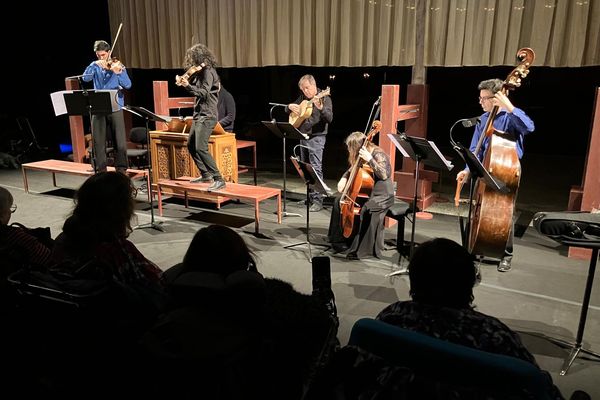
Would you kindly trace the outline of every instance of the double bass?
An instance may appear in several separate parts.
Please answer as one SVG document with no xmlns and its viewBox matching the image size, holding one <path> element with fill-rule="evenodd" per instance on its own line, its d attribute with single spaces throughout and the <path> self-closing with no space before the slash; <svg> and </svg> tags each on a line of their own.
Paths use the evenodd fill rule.
<svg viewBox="0 0 600 400">
<path fill-rule="evenodd" d="M 344 238 L 348 238 L 352 235 L 355 215 L 360 214 L 360 207 L 356 201 L 358 197 L 368 197 L 373 189 L 374 181 L 372 174 L 367 168 L 362 166 L 363 163 L 357 152 L 357 156 L 351 167 L 348 179 L 340 197 L 340 209 L 342 230 Z M 382 124 L 379 120 L 375 120 L 360 149 L 366 148 L 368 143 L 372 141 L 373 137 L 381 130 Z"/>
<path fill-rule="evenodd" d="M 469 225 L 470 232 L 469 237 L 468 249 L 471 254 L 502 258 L 513 224 L 513 218 L 515 203 L 521 175 L 521 168 L 516 146 L 515 138 L 494 129 L 493 123 L 500 107 L 496 105 L 490 112 L 487 122 L 479 139 L 474 154 L 479 154 L 483 142 L 486 137 L 490 138 L 483 162 L 484 168 L 495 178 L 503 182 L 508 189 L 508 193 L 499 192 L 486 185 L 483 179 L 478 179 L 475 185 L 473 198 L 474 206 Z M 516 53 L 519 63 L 503 83 L 502 93 L 506 95 L 508 90 L 513 90 L 521 85 L 521 80 L 527 76 L 535 55 L 531 48 L 522 48 Z M 458 183 L 457 194 L 459 195 L 461 186 L 469 178 L 465 175 L 465 179 Z"/>
</svg>

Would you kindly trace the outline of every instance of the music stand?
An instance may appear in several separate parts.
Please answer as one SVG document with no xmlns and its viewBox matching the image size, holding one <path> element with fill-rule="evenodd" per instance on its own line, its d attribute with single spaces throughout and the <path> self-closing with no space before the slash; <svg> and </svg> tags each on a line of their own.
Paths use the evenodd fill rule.
<svg viewBox="0 0 600 400">
<path fill-rule="evenodd" d="M 110 114 L 119 110 L 119 105 L 117 102 L 118 90 L 100 90 L 87 89 L 83 90 L 76 90 L 62 91 L 51 93 L 51 98 L 56 116 L 64 114 L 81 116 L 88 115 L 90 120 L 90 128 L 92 139 L 92 161 L 94 173 L 97 173 L 96 156 L 96 150 L 94 142 L 94 133 L 93 128 L 92 115 L 105 115 Z"/>
<path fill-rule="evenodd" d="M 263 124 L 275 135 L 282 139 L 283 145 L 283 217 L 292 216 L 302 217 L 301 215 L 296 213 L 288 213 L 286 210 L 286 174 L 287 176 L 286 141 L 287 138 L 298 140 L 307 140 L 309 139 L 308 135 L 304 134 L 287 122 L 278 122 L 274 121 L 262 121 Z"/>
<path fill-rule="evenodd" d="M 411 236 L 410 253 L 409 258 L 412 258 L 414 251 L 414 239 L 416 219 L 418 192 L 419 170 L 421 161 L 428 166 L 440 168 L 447 168 L 449 172 L 453 167 L 452 163 L 445 159 L 433 141 L 429 141 L 424 138 L 410 136 L 404 134 L 388 134 L 388 136 L 405 158 L 410 158 L 416 163 L 415 170 L 415 174 L 414 195 L 412 208 L 413 214 Z M 407 271 L 401 270 L 394 274 L 404 273 Z"/>
<path fill-rule="evenodd" d="M 471 176 L 469 195 L 469 200 L 468 221 L 466 226 L 463 226 L 461 219 L 461 238 L 463 242 L 463 245 L 466 249 L 469 245 L 470 239 L 470 226 L 472 211 L 474 190 L 478 178 L 482 178 L 486 184 L 495 190 L 504 193 L 508 193 L 509 189 L 504 182 L 494 177 L 488 173 L 479 160 L 470 150 L 466 148 L 460 143 L 456 143 L 453 147 L 466 164 L 468 166 Z"/>
<path fill-rule="evenodd" d="M 284 246 L 285 249 L 287 249 L 306 244 L 308 246 L 309 254 L 309 262 L 312 262 L 312 254 L 311 245 L 325 247 L 324 252 L 331 247 L 328 245 L 318 244 L 310 242 L 310 219 L 309 217 L 310 213 L 309 209 L 310 205 L 310 188 L 311 186 L 317 191 L 330 195 L 331 191 L 323 181 L 319 177 L 311 164 L 301 161 L 297 158 L 292 156 L 290 159 L 300 177 L 304 180 L 306 187 L 306 241 L 290 245 Z"/>
<path fill-rule="evenodd" d="M 134 229 L 140 229 L 151 228 L 159 231 L 164 232 L 164 228 L 162 226 L 162 221 L 155 222 L 154 215 L 152 185 L 152 160 L 150 142 L 149 120 L 150 121 L 167 123 L 169 121 L 164 117 L 156 114 L 142 107 L 130 106 L 124 106 L 123 110 L 127 111 L 133 114 L 145 119 L 147 150 L 148 148 L 147 156 L 148 160 L 148 181 L 149 187 L 148 187 L 150 202 L 151 222 L 146 224 L 137 225 Z"/>
</svg>

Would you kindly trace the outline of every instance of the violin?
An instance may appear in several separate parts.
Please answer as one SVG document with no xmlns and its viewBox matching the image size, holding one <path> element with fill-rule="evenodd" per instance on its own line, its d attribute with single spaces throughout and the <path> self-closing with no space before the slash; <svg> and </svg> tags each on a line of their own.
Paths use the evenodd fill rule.
<svg viewBox="0 0 600 400">
<path fill-rule="evenodd" d="M 188 80 L 194 75 L 201 71 L 206 66 L 203 62 L 199 65 L 190 67 L 182 76 L 176 75 L 176 85 L 179 86 L 184 86 L 183 82 Z"/>
<path fill-rule="evenodd" d="M 125 68 L 125 67 L 120 60 L 115 57 L 114 57 L 107 59 L 105 63 L 104 64 L 104 68 L 108 70 L 113 70 L 113 68 L 117 68 L 119 71 Z"/>
</svg>

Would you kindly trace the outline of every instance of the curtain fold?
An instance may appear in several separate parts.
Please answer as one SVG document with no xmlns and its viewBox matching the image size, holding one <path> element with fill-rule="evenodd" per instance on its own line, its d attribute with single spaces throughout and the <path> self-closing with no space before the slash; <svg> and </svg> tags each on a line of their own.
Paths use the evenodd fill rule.
<svg viewBox="0 0 600 400">
<path fill-rule="evenodd" d="M 119 24 L 123 22 L 123 28 L 114 53 L 130 68 L 180 68 L 186 48 L 197 42 L 205 43 L 213 51 L 222 67 L 255 67 L 271 65 L 348 66 L 409 66 L 415 63 L 415 35 L 417 1 L 426 2 L 425 41 L 425 66 L 457 66 L 514 65 L 516 51 L 521 47 L 532 47 L 536 53 L 535 65 L 579 67 L 600 64 L 600 0 L 307 0 L 108 0 L 111 31 L 115 35 Z"/>
</svg>

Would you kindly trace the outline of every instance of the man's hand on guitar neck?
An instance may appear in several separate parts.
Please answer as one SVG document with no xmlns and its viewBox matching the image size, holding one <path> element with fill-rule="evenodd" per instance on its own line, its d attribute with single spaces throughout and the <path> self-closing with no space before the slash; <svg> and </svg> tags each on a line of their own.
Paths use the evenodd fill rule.
<svg viewBox="0 0 600 400">
<path fill-rule="evenodd" d="M 320 97 L 319 99 L 314 100 L 313 103 L 316 107 L 317 109 L 322 110 L 324 106 L 324 104 Z"/>
</svg>

